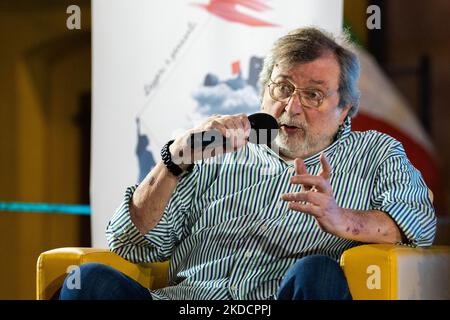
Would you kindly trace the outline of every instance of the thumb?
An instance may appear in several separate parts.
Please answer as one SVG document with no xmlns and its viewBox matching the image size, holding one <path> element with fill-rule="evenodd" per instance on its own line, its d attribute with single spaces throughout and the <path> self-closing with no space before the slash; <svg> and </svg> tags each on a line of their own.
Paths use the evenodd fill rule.
<svg viewBox="0 0 450 320">
<path fill-rule="evenodd" d="M 295 174 L 298 175 L 304 174 L 308 174 L 308 172 L 305 164 L 304 163 L 303 159 L 300 158 L 296 158 L 294 161 Z"/>
</svg>

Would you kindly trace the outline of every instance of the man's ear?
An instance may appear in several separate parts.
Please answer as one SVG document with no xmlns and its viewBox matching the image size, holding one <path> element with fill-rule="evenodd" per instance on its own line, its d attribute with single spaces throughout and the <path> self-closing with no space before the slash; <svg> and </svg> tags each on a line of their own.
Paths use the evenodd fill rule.
<svg viewBox="0 0 450 320">
<path fill-rule="evenodd" d="M 349 112 L 351 108 L 351 106 L 349 103 L 342 108 L 340 108 L 339 123 L 339 125 L 342 125 Z"/>
</svg>

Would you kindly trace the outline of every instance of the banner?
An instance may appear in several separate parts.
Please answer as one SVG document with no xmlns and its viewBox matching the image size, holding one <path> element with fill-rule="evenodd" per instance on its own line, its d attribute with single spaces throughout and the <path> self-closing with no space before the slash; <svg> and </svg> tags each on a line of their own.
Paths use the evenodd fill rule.
<svg viewBox="0 0 450 320">
<path fill-rule="evenodd" d="M 214 113 L 233 114 L 243 112 L 250 114 L 260 109 L 258 79 L 264 55 L 268 52 L 275 39 L 293 29 L 303 26 L 317 26 L 337 34 L 341 32 L 343 4 L 341 0 L 266 0 L 189 0 L 151 1 L 97 0 L 92 2 L 93 36 L 93 111 L 91 178 L 92 237 L 94 247 L 106 247 L 105 230 L 107 223 L 122 199 L 126 187 L 142 180 L 160 158 L 160 149 L 169 139 L 194 126 L 207 116 Z"/>
</svg>

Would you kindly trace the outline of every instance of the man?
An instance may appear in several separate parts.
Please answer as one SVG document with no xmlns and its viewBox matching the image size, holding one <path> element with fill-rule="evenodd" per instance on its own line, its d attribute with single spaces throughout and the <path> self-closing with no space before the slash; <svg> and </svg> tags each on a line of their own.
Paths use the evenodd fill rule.
<svg viewBox="0 0 450 320">
<path fill-rule="evenodd" d="M 420 174 L 409 162 L 400 143 L 387 135 L 376 132 L 350 132 L 350 118 L 357 113 L 359 97 L 357 86 L 359 67 L 357 57 L 343 44 L 338 44 L 330 35 L 313 28 L 295 30 L 277 41 L 265 61 L 261 75 L 262 111 L 274 116 L 281 127 L 275 142 L 277 153 L 267 146 L 247 143 L 251 125 L 245 115 L 215 115 L 165 146 L 161 160 L 139 186 L 128 188 L 123 202 L 108 225 L 107 236 L 111 250 L 133 262 L 144 262 L 170 260 L 169 287 L 150 291 L 115 270 L 100 264 L 82 265 L 81 273 L 84 289 L 75 292 L 63 287 L 61 298 L 212 299 L 352 299 L 347 283 L 337 261 L 344 250 L 362 243 L 406 243 L 418 246 L 431 245 L 435 232 L 435 216 L 426 186 Z M 221 132 L 232 144 L 232 151 L 205 159 L 200 148 L 190 155 L 189 142 L 190 133 L 215 129 Z M 184 161 L 186 153 L 193 157 L 195 165 Z"/>
</svg>

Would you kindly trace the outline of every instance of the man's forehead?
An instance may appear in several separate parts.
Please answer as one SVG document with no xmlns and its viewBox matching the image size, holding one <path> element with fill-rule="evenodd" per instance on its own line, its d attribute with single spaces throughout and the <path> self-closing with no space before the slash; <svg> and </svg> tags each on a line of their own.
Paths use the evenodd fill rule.
<svg viewBox="0 0 450 320">
<path fill-rule="evenodd" d="M 273 73 L 276 79 L 284 79 L 292 81 L 295 80 L 289 73 L 290 72 L 282 72 L 282 71 L 278 73 Z M 311 84 L 318 85 L 326 85 L 327 83 L 327 81 L 319 79 L 311 78 L 306 78 L 305 81 Z"/>
<path fill-rule="evenodd" d="M 293 68 L 288 69 L 290 68 L 281 69 L 283 68 L 278 68 L 275 66 L 273 71 L 272 74 L 272 79 L 274 80 L 278 79 L 279 80 L 288 80 L 294 82 L 298 80 L 293 74 Z M 327 80 L 322 78 L 323 77 L 314 77 L 311 75 L 304 75 L 301 80 L 309 84 L 314 85 L 328 86 L 328 82 Z"/>
<path fill-rule="evenodd" d="M 339 82 L 339 66 L 335 60 L 327 59 L 328 57 L 321 56 L 325 59 L 318 59 L 305 63 L 295 63 L 291 64 L 283 63 L 279 63 L 275 64 L 271 75 L 273 80 L 277 78 L 290 80 L 295 82 L 299 81 L 313 85 L 327 86 L 333 86 L 335 82 Z"/>
</svg>

